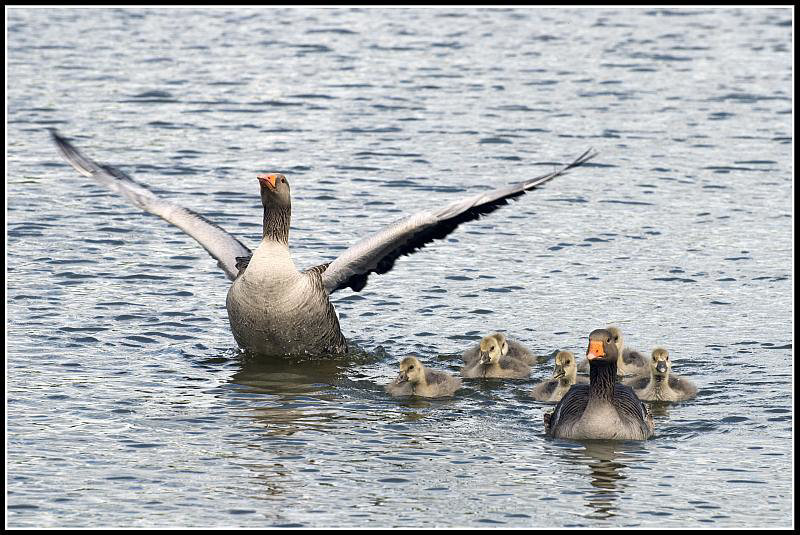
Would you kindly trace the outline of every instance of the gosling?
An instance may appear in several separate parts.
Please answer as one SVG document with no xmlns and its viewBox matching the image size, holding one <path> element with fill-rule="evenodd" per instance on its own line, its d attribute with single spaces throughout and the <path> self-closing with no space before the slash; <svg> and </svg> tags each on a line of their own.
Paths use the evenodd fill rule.
<svg viewBox="0 0 800 535">
<path fill-rule="evenodd" d="M 410 356 L 403 359 L 400 364 L 400 371 L 397 377 L 384 388 L 391 396 L 404 396 L 439 397 L 452 396 L 461 386 L 461 379 L 442 371 L 426 369 L 416 357 Z"/>
<path fill-rule="evenodd" d="M 558 402 L 570 388 L 573 385 L 577 383 L 589 383 L 588 379 L 582 376 L 578 378 L 577 373 L 576 361 L 572 352 L 566 351 L 559 351 L 555 357 L 555 365 L 552 378 L 544 381 L 534 386 L 531 395 L 535 400 L 546 402 Z"/>
<path fill-rule="evenodd" d="M 649 368 L 649 375 L 637 377 L 624 381 L 627 385 L 633 388 L 639 399 L 647 401 L 683 401 L 694 397 L 697 392 L 696 386 L 688 380 L 671 374 L 671 364 L 668 351 L 660 347 L 653 350 Z"/>
<path fill-rule="evenodd" d="M 501 357 L 505 356 L 519 361 L 529 366 L 533 365 L 536 361 L 536 358 L 530 350 L 522 344 L 513 340 L 509 340 L 503 333 L 494 333 L 483 338 L 478 345 L 472 347 L 463 353 L 462 358 L 466 366 L 473 366 L 480 358 L 482 353 L 492 350 L 492 345 L 496 345 L 500 347 Z"/>
<path fill-rule="evenodd" d="M 479 348 L 479 358 L 472 360 L 467 360 L 461 371 L 462 376 L 466 378 L 527 378 L 530 374 L 531 370 L 530 366 L 521 361 L 502 354 L 502 346 L 494 335 L 482 339 Z"/>
</svg>

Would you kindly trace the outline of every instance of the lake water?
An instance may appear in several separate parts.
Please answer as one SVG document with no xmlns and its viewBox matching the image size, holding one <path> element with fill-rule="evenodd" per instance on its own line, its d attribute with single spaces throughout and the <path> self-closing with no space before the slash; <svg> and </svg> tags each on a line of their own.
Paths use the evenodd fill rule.
<svg viewBox="0 0 800 535">
<path fill-rule="evenodd" d="M 297 526 L 310 527 L 526 527 L 788 527 L 793 525 L 793 199 L 793 13 L 786 9 L 453 9 L 73 10 L 52 8 L 7 11 L 7 295 L 6 299 L 7 527 Z M 56 127 L 88 155 L 121 168 L 165 197 L 202 213 L 255 248 L 260 238 L 261 212 L 256 175 L 267 170 L 286 173 L 293 187 L 292 251 L 298 268 L 314 266 L 403 215 L 543 173 L 593 147 L 600 153 L 594 161 L 398 262 L 391 273 L 371 277 L 364 291 L 334 294 L 344 334 L 363 351 L 341 361 L 248 360 L 235 346 L 225 311 L 227 277 L 190 237 L 70 169 L 50 141 L 47 127 Z M 533 384 L 552 373 L 552 361 L 537 366 L 529 381 L 467 381 L 453 399 L 390 399 L 383 391 L 404 355 L 415 353 L 428 366 L 458 374 L 461 351 L 489 332 L 500 329 L 544 356 L 559 348 L 584 353 L 589 331 L 612 323 L 621 326 L 629 346 L 648 353 L 657 344 L 669 348 L 675 372 L 698 384 L 696 400 L 654 408 L 657 433 L 647 442 L 569 442 L 545 437 L 541 415 L 552 408 L 528 397 Z"/>
</svg>

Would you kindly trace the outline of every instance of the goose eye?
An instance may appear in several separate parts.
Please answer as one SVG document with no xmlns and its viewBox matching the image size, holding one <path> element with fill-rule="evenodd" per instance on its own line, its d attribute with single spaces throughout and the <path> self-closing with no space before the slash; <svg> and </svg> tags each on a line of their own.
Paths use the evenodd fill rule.
<svg viewBox="0 0 800 535">
<path fill-rule="evenodd" d="M 281 182 L 284 183 L 286 182 L 285 178 L 283 178 L 282 177 Z"/>
<path fill-rule="evenodd" d="M 491 346 L 490 349 L 490 351 L 493 351 L 495 348 L 495 346 Z"/>
</svg>

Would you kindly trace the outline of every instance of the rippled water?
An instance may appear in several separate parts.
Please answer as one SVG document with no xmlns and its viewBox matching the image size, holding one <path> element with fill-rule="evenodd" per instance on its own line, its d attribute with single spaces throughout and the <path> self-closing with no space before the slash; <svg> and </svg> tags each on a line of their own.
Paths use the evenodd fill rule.
<svg viewBox="0 0 800 535">
<path fill-rule="evenodd" d="M 199 526 L 644 526 L 791 526 L 792 517 L 792 151 L 792 12 L 784 9 L 388 10 L 112 10 L 14 9 L 7 12 L 7 524 L 12 527 Z M 45 128 L 56 127 L 94 158 L 119 166 L 166 197 L 201 212 L 255 247 L 262 223 L 255 174 L 268 170 L 287 173 L 293 185 L 292 248 L 298 267 L 314 265 L 406 213 L 550 170 L 592 146 L 601 154 L 593 162 L 398 263 L 390 274 L 372 277 L 364 291 L 334 294 L 345 335 L 365 352 L 342 362 L 249 360 L 238 353 L 223 308 L 229 282 L 200 246 L 179 231 L 76 173 L 61 160 Z M 453 399 L 391 399 L 383 391 L 401 357 L 413 351 L 430 367 L 458 372 L 459 352 L 490 330 L 500 329 L 544 355 L 558 348 L 583 351 L 589 331 L 613 322 L 621 326 L 630 346 L 646 351 L 663 344 L 675 359 L 673 370 L 699 385 L 696 400 L 654 408 L 657 435 L 647 442 L 577 443 L 545 438 L 541 414 L 550 408 L 527 397 L 533 384 L 551 373 L 551 362 L 537 366 L 529 381 L 468 381 Z"/>
</svg>

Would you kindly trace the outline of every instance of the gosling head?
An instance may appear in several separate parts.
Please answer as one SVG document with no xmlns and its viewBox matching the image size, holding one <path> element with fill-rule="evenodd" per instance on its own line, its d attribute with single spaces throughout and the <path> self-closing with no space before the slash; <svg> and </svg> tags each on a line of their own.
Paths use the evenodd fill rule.
<svg viewBox="0 0 800 535">
<path fill-rule="evenodd" d="M 597 362 L 616 363 L 619 353 L 615 343 L 613 334 L 607 329 L 596 329 L 589 334 L 589 345 L 587 351 L 587 358 L 590 363 Z"/>
<path fill-rule="evenodd" d="M 424 367 L 416 357 L 410 356 L 403 359 L 400 364 L 400 371 L 395 381 L 398 385 L 407 382 L 415 385 L 424 381 Z"/>
<path fill-rule="evenodd" d="M 661 381 L 667 377 L 671 368 L 671 364 L 669 358 L 669 354 L 667 350 L 663 348 L 657 347 L 652 351 L 651 362 L 651 368 L 653 376 L 657 381 Z"/>
<path fill-rule="evenodd" d="M 497 332 L 493 335 L 497 341 L 500 345 L 501 349 L 501 356 L 504 356 L 508 354 L 509 348 L 505 334 Z"/>
<path fill-rule="evenodd" d="M 502 355 L 502 348 L 505 343 L 505 339 L 501 342 L 497 337 L 497 335 L 490 335 L 483 338 L 480 343 L 480 364 L 487 365 L 498 361 Z"/>
<path fill-rule="evenodd" d="M 621 355 L 623 351 L 624 340 L 623 339 L 623 335 L 619 327 L 613 326 L 609 326 L 605 329 L 612 335 L 612 340 L 617 349 L 618 354 Z"/>
<path fill-rule="evenodd" d="M 577 373 L 577 369 L 575 359 L 573 353 L 568 351 L 559 351 L 555 357 L 555 364 L 553 378 L 563 381 L 567 381 L 574 380 Z"/>
</svg>

